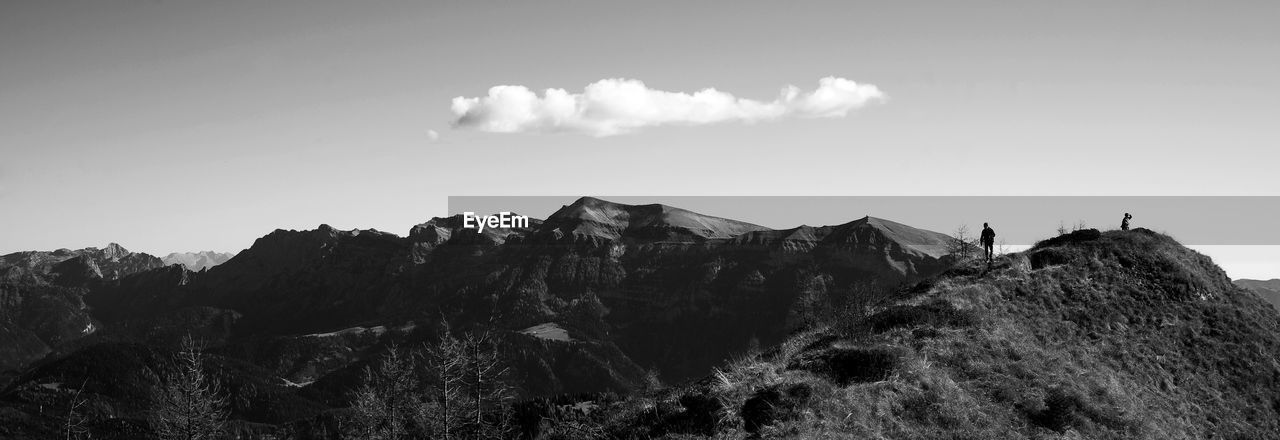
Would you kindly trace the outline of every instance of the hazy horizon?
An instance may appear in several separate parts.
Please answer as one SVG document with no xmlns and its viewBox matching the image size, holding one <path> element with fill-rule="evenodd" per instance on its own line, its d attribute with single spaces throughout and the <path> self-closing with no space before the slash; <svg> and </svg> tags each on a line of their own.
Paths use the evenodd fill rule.
<svg viewBox="0 0 1280 440">
<path fill-rule="evenodd" d="M 1007 253 L 1027 250 L 1032 243 L 1056 235 L 1058 227 L 1071 229 L 1082 227 L 1110 230 L 1119 228 L 1115 214 L 1127 209 L 1137 213 L 1132 227 L 1147 228 L 1171 235 L 1193 249 L 1210 256 L 1234 279 L 1264 279 L 1280 278 L 1276 262 L 1280 257 L 1280 230 L 1261 228 L 1276 216 L 1268 211 L 1280 206 L 1268 197 L 1059 197 L 808 197 L 804 196 L 770 197 L 671 196 L 667 197 L 595 196 L 612 202 L 637 205 L 659 203 L 712 216 L 744 221 L 773 229 L 787 229 L 803 225 L 818 226 L 838 225 L 869 215 L 923 229 L 950 234 L 962 224 L 974 235 L 982 223 L 990 221 L 998 233 L 998 243 Z M 542 219 L 583 196 L 456 196 L 449 199 L 448 216 L 470 211 L 482 215 L 506 211 Z M 126 243 L 116 243 L 132 251 L 163 257 L 171 253 L 210 251 L 235 254 L 250 246 L 252 240 L 239 249 L 157 251 L 135 248 Z M 1176 216 L 1180 209 L 1208 213 L 1204 217 Z M 372 227 L 329 225 L 341 230 L 368 230 Z M 379 230 L 403 237 L 408 235 L 409 226 L 400 230 Z M 70 250 L 90 247 L 101 248 L 106 244 L 92 244 L 83 246 L 61 246 Z M 1233 222 L 1230 227 L 1215 226 Z M 300 229 L 309 230 L 320 225 Z"/>
</svg>

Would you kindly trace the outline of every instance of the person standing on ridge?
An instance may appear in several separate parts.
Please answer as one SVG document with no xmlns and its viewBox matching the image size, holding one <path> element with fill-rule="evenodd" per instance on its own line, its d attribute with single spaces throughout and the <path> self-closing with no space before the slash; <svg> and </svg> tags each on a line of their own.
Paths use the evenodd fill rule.
<svg viewBox="0 0 1280 440">
<path fill-rule="evenodd" d="M 1125 213 L 1124 217 L 1121 224 L 1121 229 L 1125 231 L 1129 231 L 1129 221 L 1132 217 L 1130 213 Z"/>
<path fill-rule="evenodd" d="M 986 259 L 989 264 L 993 260 L 993 252 L 995 233 L 988 223 L 984 223 L 984 227 L 981 233 L 980 240 L 984 248 L 986 255 Z"/>
</svg>

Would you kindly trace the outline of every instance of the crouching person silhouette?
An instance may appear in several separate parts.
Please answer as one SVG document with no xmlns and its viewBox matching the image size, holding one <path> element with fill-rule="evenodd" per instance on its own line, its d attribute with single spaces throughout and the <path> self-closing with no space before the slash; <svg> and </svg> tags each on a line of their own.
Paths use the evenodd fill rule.
<svg viewBox="0 0 1280 440">
<path fill-rule="evenodd" d="M 1125 213 L 1121 225 L 1121 229 L 1125 231 L 1127 231 L 1130 229 L 1129 222 L 1132 217 L 1130 213 Z"/>
</svg>

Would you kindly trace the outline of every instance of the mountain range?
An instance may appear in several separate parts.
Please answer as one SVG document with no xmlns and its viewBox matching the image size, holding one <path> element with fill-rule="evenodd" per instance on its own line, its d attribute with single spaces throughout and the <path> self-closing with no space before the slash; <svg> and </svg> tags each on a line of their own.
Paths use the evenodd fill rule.
<svg viewBox="0 0 1280 440">
<path fill-rule="evenodd" d="M 166 265 L 179 264 L 191 271 L 200 271 L 224 263 L 233 257 L 234 253 L 223 253 L 210 251 L 195 252 L 172 253 L 160 259 Z"/>
<path fill-rule="evenodd" d="M 798 308 L 868 279 L 891 285 L 934 273 L 945 266 L 941 253 L 918 250 L 945 245 L 946 236 L 870 217 L 835 226 L 816 228 L 805 236 L 784 231 L 770 235 L 767 228 L 660 205 L 625 205 L 584 197 L 523 229 L 463 229 L 459 216 L 434 219 L 414 227 L 406 238 L 374 230 L 340 231 L 325 225 L 310 231 L 276 230 L 227 262 L 201 273 L 171 268 L 140 273 L 90 292 L 85 299 L 105 322 L 133 322 L 160 319 L 177 311 L 199 308 L 236 317 L 227 334 L 209 335 L 219 340 L 235 340 L 234 334 L 287 337 L 359 327 L 403 327 L 447 321 L 454 327 L 493 323 L 513 331 L 550 323 L 561 327 L 575 340 L 573 354 L 527 373 L 533 394 L 629 389 L 638 383 L 645 369 L 656 369 L 667 380 L 682 380 L 701 372 L 751 343 L 777 341 L 802 321 Z M 691 334 L 701 337 L 673 347 L 666 340 Z M 314 376 L 292 376 L 292 382 L 319 380 Z M 551 354 L 539 353 L 528 360 L 538 364 Z M 564 380 L 570 370 L 576 380 Z"/>
<path fill-rule="evenodd" d="M 1280 308 L 1280 279 L 1262 280 L 1240 279 L 1235 281 L 1236 285 L 1249 289 L 1256 293 L 1267 302 L 1275 307 Z"/>
<path fill-rule="evenodd" d="M 521 228 L 464 229 L 461 216 L 437 217 L 411 228 L 406 237 L 375 230 L 338 230 L 324 224 L 313 230 L 275 230 L 224 262 L 197 270 L 118 247 L 15 253 L 0 258 L 0 369 L 0 437 L 46 434 L 57 421 L 40 411 L 67 398 L 58 388 L 78 380 L 93 398 L 95 411 L 112 425 L 98 427 L 98 437 L 123 437 L 145 426 L 147 393 L 157 382 L 165 360 L 183 336 L 192 335 L 208 344 L 212 367 L 230 395 L 232 417 L 243 429 L 293 429 L 342 414 L 363 368 L 393 345 L 416 346 L 435 340 L 443 332 L 495 332 L 523 399 L 613 395 L 594 402 L 631 408 L 658 394 L 636 394 L 659 382 L 672 384 L 664 398 L 688 403 L 671 408 L 674 419 L 611 419 L 598 422 L 635 428 L 625 438 L 705 431 L 706 426 L 680 421 L 708 408 L 696 403 L 715 391 L 705 387 L 707 375 L 747 358 L 771 364 L 771 379 L 714 399 L 740 425 L 714 425 L 742 430 L 744 399 L 782 383 L 775 378 L 831 373 L 825 355 L 849 348 L 857 360 L 883 352 L 864 345 L 885 335 L 876 332 L 852 339 L 818 330 L 842 321 L 916 332 L 941 332 L 955 344 L 975 344 L 960 336 L 985 327 L 966 325 L 1000 315 L 1007 325 L 980 331 L 1040 335 L 1034 322 L 1008 314 L 1042 313 L 1083 339 L 1060 339 L 1053 347 L 1085 343 L 1090 332 L 1115 336 L 1116 326 L 1165 325 L 1137 316 L 1143 307 L 1178 307 L 1179 313 L 1212 307 L 1216 314 L 1238 309 L 1251 320 L 1238 324 L 1256 336 L 1276 337 L 1275 310 L 1253 311 L 1213 264 L 1198 256 L 1155 261 L 1137 257 L 1125 247 L 1137 243 L 1160 252 L 1191 252 L 1161 235 L 1132 244 L 1127 236 L 1050 242 L 1000 263 L 1017 269 L 1000 279 L 999 294 L 968 292 L 937 304 L 938 296 L 970 284 L 979 290 L 987 273 L 948 253 L 950 236 L 868 216 L 837 225 L 773 229 L 662 205 L 627 205 L 585 197 Z M 1086 295 L 1110 285 L 1143 299 L 1122 311 Z M 1214 324 L 1196 324 L 1202 343 L 1236 344 Z M 897 337 L 880 342 L 895 354 L 916 343 Z M 1201 374 L 1212 362 L 1180 367 L 1175 374 Z M 1084 296 L 1066 302 L 1053 300 L 1044 289 Z M 1092 306 L 1107 310 L 1105 320 L 1087 318 Z M 858 382 L 831 376 L 842 388 Z M 1099 258 L 1076 258 L 1080 248 Z M 952 353 L 946 362 L 961 362 L 962 354 Z M 985 309 L 979 316 L 955 311 Z M 1122 398 L 1152 398 L 1139 392 Z M 970 379 L 948 375 L 956 384 Z M 1260 353 L 1275 352 L 1269 342 Z"/>
<path fill-rule="evenodd" d="M 131 252 L 117 244 L 112 243 L 102 249 L 88 248 L 77 250 L 61 249 L 48 252 L 35 251 L 14 253 L 0 256 L 0 371 L 16 368 L 49 354 L 55 347 L 94 333 L 101 322 L 94 319 L 84 299 L 90 289 L 98 288 L 127 276 L 163 267 L 162 260 L 150 255 Z"/>
</svg>

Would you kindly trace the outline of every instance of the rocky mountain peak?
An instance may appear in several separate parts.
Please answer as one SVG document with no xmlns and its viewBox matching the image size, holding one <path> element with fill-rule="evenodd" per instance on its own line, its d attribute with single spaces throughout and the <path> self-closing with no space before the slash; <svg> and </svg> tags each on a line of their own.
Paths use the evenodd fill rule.
<svg viewBox="0 0 1280 440">
<path fill-rule="evenodd" d="M 769 229 L 755 224 L 702 214 L 661 204 L 629 205 L 591 197 L 583 197 L 571 204 L 563 207 L 548 217 L 544 224 L 544 230 L 558 229 L 560 233 L 611 240 L 632 239 L 647 241 L 699 241 L 709 239 L 726 239 L 748 232 Z"/>
<path fill-rule="evenodd" d="M 126 257 L 132 253 L 117 243 L 111 242 L 106 247 L 101 250 L 104 258 L 111 261 L 117 261 L 122 258 Z"/>
</svg>

